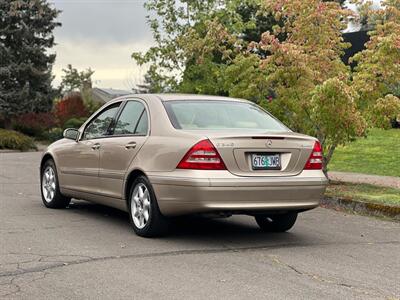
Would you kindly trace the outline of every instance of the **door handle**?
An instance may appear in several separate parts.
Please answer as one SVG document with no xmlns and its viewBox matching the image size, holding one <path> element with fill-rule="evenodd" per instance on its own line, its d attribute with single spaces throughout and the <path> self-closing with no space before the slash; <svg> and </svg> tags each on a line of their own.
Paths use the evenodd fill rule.
<svg viewBox="0 0 400 300">
<path fill-rule="evenodd" d="M 94 150 L 98 150 L 100 147 L 100 143 L 95 143 L 94 146 L 93 144 L 91 148 Z"/>
<path fill-rule="evenodd" d="M 136 148 L 136 144 L 137 146 L 136 142 L 131 142 L 125 145 L 126 150 L 127 149 L 132 149 Z"/>
</svg>

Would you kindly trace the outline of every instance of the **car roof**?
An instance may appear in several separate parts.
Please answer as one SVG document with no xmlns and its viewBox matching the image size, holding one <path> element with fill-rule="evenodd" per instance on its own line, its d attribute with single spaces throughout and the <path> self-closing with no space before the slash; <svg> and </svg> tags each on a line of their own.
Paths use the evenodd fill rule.
<svg viewBox="0 0 400 300">
<path fill-rule="evenodd" d="M 190 100 L 208 100 L 219 101 L 247 101 L 247 100 L 221 96 L 204 95 L 194 94 L 155 94 L 154 96 L 158 97 L 159 98 L 163 101 L 170 101 L 183 100 L 181 101 Z"/>
<path fill-rule="evenodd" d="M 125 95 L 121 97 L 112 100 L 112 102 L 125 99 L 134 98 L 157 99 L 161 101 L 186 101 L 201 100 L 205 101 L 209 100 L 214 101 L 230 101 L 247 102 L 251 102 L 244 99 L 235 98 L 220 96 L 205 95 L 193 94 L 182 94 L 168 93 L 163 94 L 135 94 Z"/>
</svg>

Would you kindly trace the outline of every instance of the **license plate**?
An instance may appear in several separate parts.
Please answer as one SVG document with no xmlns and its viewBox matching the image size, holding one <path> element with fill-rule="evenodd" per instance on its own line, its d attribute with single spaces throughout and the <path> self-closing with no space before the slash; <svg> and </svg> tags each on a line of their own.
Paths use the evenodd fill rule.
<svg viewBox="0 0 400 300">
<path fill-rule="evenodd" d="M 280 154 L 253 154 L 251 155 L 252 161 L 252 166 L 253 170 L 280 170 L 281 168 Z"/>
</svg>

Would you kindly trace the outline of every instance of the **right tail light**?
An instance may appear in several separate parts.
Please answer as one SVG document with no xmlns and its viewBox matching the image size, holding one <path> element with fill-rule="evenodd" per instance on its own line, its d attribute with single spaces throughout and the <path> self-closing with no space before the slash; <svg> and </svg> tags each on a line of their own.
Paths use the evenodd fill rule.
<svg viewBox="0 0 400 300">
<path fill-rule="evenodd" d="M 312 152 L 306 164 L 305 165 L 304 170 L 321 170 L 323 167 L 323 156 L 322 149 L 321 145 L 319 141 L 316 141 L 313 148 Z"/>
</svg>

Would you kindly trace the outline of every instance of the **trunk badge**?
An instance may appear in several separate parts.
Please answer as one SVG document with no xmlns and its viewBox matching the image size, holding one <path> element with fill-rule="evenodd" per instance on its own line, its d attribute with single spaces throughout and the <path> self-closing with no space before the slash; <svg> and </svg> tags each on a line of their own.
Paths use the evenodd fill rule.
<svg viewBox="0 0 400 300">
<path fill-rule="evenodd" d="M 273 146 L 272 145 L 272 140 L 267 140 L 266 142 L 266 146 L 269 147 Z"/>
</svg>

